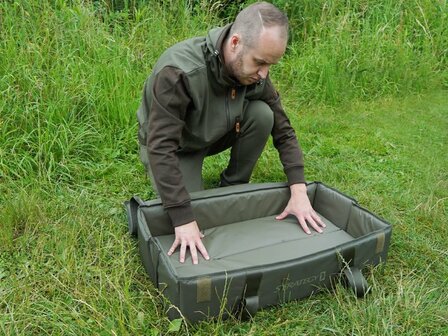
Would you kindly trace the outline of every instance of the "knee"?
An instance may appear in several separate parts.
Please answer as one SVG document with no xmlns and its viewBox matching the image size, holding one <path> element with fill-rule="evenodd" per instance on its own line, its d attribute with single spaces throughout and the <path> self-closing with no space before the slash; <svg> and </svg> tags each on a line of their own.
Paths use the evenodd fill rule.
<svg viewBox="0 0 448 336">
<path fill-rule="evenodd" d="M 274 122 L 273 112 L 269 106 L 264 102 L 259 100 L 249 101 L 249 102 L 243 116 L 243 122 L 245 121 L 248 127 L 253 126 L 259 131 L 265 133 L 269 134 L 272 130 Z"/>
</svg>

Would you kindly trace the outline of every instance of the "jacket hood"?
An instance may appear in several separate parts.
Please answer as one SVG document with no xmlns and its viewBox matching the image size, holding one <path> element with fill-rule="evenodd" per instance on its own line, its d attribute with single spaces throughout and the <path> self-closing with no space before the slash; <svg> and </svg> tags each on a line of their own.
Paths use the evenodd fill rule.
<svg viewBox="0 0 448 336">
<path fill-rule="evenodd" d="M 223 44 L 226 38 L 229 33 L 232 24 L 225 25 L 227 26 L 211 29 L 206 36 L 206 46 L 204 52 L 205 59 L 209 68 L 214 75 L 218 83 L 225 86 L 237 86 L 241 85 L 238 81 L 231 77 L 224 63 L 223 59 L 222 50 Z"/>
</svg>

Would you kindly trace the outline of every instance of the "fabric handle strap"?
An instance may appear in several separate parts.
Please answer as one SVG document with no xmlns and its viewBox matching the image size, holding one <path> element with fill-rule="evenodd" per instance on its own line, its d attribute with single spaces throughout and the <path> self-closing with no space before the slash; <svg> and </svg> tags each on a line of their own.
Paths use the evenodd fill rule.
<svg viewBox="0 0 448 336">
<path fill-rule="evenodd" d="M 358 298 L 362 298 L 367 294 L 369 287 L 367 282 L 359 268 L 355 266 L 355 247 L 351 247 L 338 252 L 340 267 L 342 271 L 343 282 L 345 285 L 350 287 Z"/>
<path fill-rule="evenodd" d="M 130 200 L 125 202 L 124 205 L 127 213 L 128 225 L 128 231 L 132 236 L 136 237 L 138 228 L 137 213 L 138 207 L 144 203 L 139 197 L 135 196 L 130 199 Z"/>
<path fill-rule="evenodd" d="M 262 273 L 255 273 L 251 274 L 248 274 L 246 280 L 246 287 L 244 295 L 240 303 L 239 309 L 241 316 L 241 320 L 248 320 L 255 316 L 260 307 L 259 302 L 259 297 L 258 292 L 260 284 L 262 277 Z"/>
</svg>

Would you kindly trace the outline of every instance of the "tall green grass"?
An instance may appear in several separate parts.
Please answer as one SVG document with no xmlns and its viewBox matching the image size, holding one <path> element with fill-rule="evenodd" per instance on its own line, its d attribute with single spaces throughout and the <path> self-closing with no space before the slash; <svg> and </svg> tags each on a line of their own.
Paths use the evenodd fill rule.
<svg viewBox="0 0 448 336">
<path fill-rule="evenodd" d="M 157 3 L 128 13 L 108 13 L 91 4 L 81 2 L 68 6 L 62 1 L 51 2 L 30 1 L 30 2 L 1 3 L 0 77 L 2 138 L 4 139 L 0 164 L 5 175 L 18 178 L 31 174 L 48 180 L 72 179 L 71 172 L 99 164 L 98 158 L 108 155 L 119 157 L 127 154 L 135 140 L 135 112 L 138 105 L 142 85 L 153 64 L 163 49 L 187 36 L 191 30 L 197 32 L 201 27 L 204 33 L 208 25 L 197 17 L 191 19 L 188 7 L 167 11 Z M 126 140 L 127 147 L 119 147 L 119 140 Z"/>
<path fill-rule="evenodd" d="M 90 165 L 99 157 L 108 153 L 117 156 L 131 154 L 124 148 L 117 148 L 116 137 L 132 142 L 135 123 L 134 112 L 138 104 L 141 85 L 161 51 L 175 42 L 196 34 L 203 34 L 211 26 L 229 21 L 217 18 L 216 13 L 234 12 L 240 7 L 218 2 L 193 1 L 172 1 L 147 3 L 132 1 L 91 2 L 30 1 L 26 2 L 4 2 L 1 6 L 1 53 L 0 76 L 2 137 L 9 140 L 4 142 L 0 162 L 4 175 L 21 177 L 31 173 L 50 180 L 71 179 L 71 171 Z M 355 99 L 372 99 L 383 96 L 415 94 L 446 87 L 448 30 L 446 1 L 352 1 L 275 1 L 289 13 L 291 21 L 292 41 L 284 60 L 272 72 L 283 93 L 295 97 L 302 105 L 323 104 L 336 106 Z M 99 148 L 98 143 L 107 144 L 107 148 Z"/>
<path fill-rule="evenodd" d="M 126 220 L 120 203 L 135 193 L 147 199 L 154 196 L 138 158 L 136 114 L 143 83 L 163 49 L 188 37 L 205 33 L 210 27 L 231 21 L 244 2 L 188 0 L 145 1 L 130 0 L 86 1 L 0 1 L 0 335 L 57 334 L 78 335 L 105 334 L 175 334 L 180 325 L 170 324 L 164 313 L 168 304 L 145 276 L 134 241 L 126 234 Z M 261 312 L 252 322 L 210 321 L 194 327 L 182 325 L 177 333 L 215 334 L 406 335 L 443 335 L 447 330 L 447 216 L 448 164 L 446 155 L 448 120 L 447 81 L 447 1 L 366 1 L 276 1 L 288 13 L 291 21 L 291 42 L 283 61 L 271 71 L 305 152 L 307 178 L 326 182 L 359 199 L 363 205 L 389 220 L 395 226 L 389 261 L 384 269 L 372 270 L 369 280 L 373 287 L 372 296 L 358 302 L 344 288 Z M 276 150 L 269 143 L 253 175 L 253 182 L 284 180 Z M 226 166 L 226 153 L 206 160 L 204 172 L 207 186 L 215 186 L 219 171 Z"/>
<path fill-rule="evenodd" d="M 326 0 L 310 1 L 306 0 L 300 1 L 279 0 L 274 2 L 284 7 L 289 14 L 292 26 L 292 41 L 286 59 L 279 68 L 284 85 L 305 104 L 320 103 L 335 105 L 354 99 L 372 99 L 387 95 L 401 96 L 435 89 L 441 87 L 448 87 L 447 69 L 448 65 L 448 9 L 446 1 L 417 0 L 405 1 L 368 1 L 330 1 Z"/>
</svg>

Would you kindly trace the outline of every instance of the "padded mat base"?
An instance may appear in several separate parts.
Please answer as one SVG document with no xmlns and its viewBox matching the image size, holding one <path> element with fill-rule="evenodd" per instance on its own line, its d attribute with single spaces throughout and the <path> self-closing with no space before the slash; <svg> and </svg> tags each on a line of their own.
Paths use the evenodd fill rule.
<svg viewBox="0 0 448 336">
<path fill-rule="evenodd" d="M 218 272 L 230 271 L 291 260 L 320 252 L 326 249 L 330 249 L 354 239 L 353 237 L 320 215 L 327 226 L 320 235 L 311 228 L 312 235 L 308 235 L 302 230 L 295 217 L 289 217 L 283 220 L 277 220 L 272 216 L 234 223 L 205 230 L 203 241 L 211 259 L 207 261 L 199 255 L 199 264 L 192 266 L 191 257 L 188 251 L 185 263 L 179 263 L 179 247 L 171 257 L 166 254 L 174 240 L 174 235 L 167 235 L 154 237 L 162 252 L 162 258 L 166 258 L 168 262 L 178 277 L 188 277 L 211 274 Z"/>
</svg>

